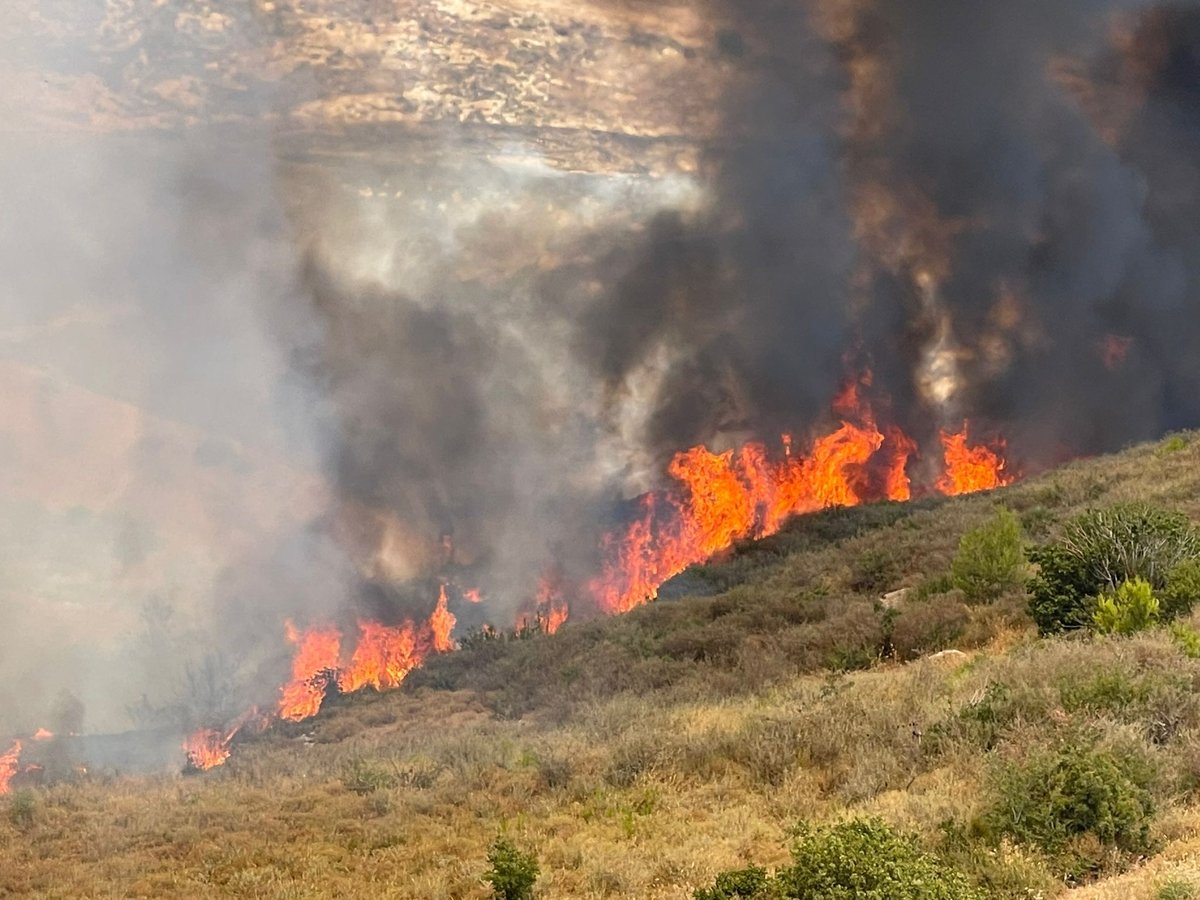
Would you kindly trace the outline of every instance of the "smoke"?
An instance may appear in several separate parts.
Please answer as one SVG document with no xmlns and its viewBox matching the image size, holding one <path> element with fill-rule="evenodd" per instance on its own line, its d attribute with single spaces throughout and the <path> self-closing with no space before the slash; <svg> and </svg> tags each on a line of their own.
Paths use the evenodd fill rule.
<svg viewBox="0 0 1200 900">
<path fill-rule="evenodd" d="M 264 11 L 191 17 L 136 2 L 95 15 L 47 4 L 37 23 L 59 17 L 71 26 L 7 38 L 0 51 L 30 102 L 4 101 L 13 126 L 0 135 L 1 377 L 13 401 L 4 412 L 0 602 L 0 730 L 30 730 L 64 689 L 84 700 L 89 728 L 121 728 L 134 718 L 215 717 L 270 698 L 287 664 L 281 625 L 427 616 L 442 581 L 483 591 L 487 604 L 457 610 L 464 628 L 490 617 L 502 627 L 530 605 L 543 570 L 578 588 L 597 570 L 600 539 L 630 497 L 659 483 L 671 453 L 701 442 L 720 448 L 818 424 L 846 373 L 869 366 L 895 420 L 931 448 L 938 426 L 971 423 L 1007 435 L 1011 454 L 1026 471 L 1200 422 L 1200 366 L 1195 353 L 1199 248 L 1200 14 L 1193 4 L 1016 1 L 994 9 L 886 0 L 710 0 L 701 6 L 594 3 L 587 27 L 546 11 L 518 24 L 560 50 L 516 60 L 537 70 L 528 82 L 491 84 L 512 65 L 462 69 L 440 57 L 446 43 L 466 42 L 479 60 L 501 53 L 477 22 L 433 25 L 480 33 L 430 42 L 402 23 L 332 12 L 317 33 L 284 2 Z M 436 90 L 418 90 L 393 73 L 407 60 Z M 396 26 L 391 45 L 372 30 Z"/>
</svg>

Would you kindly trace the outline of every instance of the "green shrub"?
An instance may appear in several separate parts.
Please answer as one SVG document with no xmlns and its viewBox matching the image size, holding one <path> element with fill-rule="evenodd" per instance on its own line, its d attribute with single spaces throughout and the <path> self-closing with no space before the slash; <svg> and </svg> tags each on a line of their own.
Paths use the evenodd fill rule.
<svg viewBox="0 0 1200 900">
<path fill-rule="evenodd" d="M 1151 850 L 1150 829 L 1155 807 L 1149 791 L 1155 776 L 1149 764 L 1134 754 L 1117 754 L 1108 750 L 1068 746 L 1056 752 L 1036 755 L 1022 764 L 1015 764 L 999 769 L 994 776 L 990 803 L 979 823 L 984 832 L 994 837 L 1005 835 L 1050 857 L 1062 877 L 1072 880 L 1094 873 L 1103 865 L 1104 855 L 1131 856 Z"/>
<path fill-rule="evenodd" d="M 1188 442 L 1187 438 L 1179 434 L 1167 436 L 1154 450 L 1155 455 L 1160 457 L 1167 456 L 1183 451 L 1188 447 Z"/>
<path fill-rule="evenodd" d="M 1172 880 L 1159 886 L 1155 896 L 1155 900 L 1191 900 L 1197 896 L 1197 891 L 1194 885 L 1186 881 Z"/>
<path fill-rule="evenodd" d="M 1180 646 L 1186 656 L 1191 659 L 1200 659 L 1200 632 L 1185 623 L 1176 622 L 1170 625 L 1170 633 Z"/>
<path fill-rule="evenodd" d="M 695 891 L 694 900 L 731 900 L 750 897 L 754 900 L 975 900 L 982 896 L 961 872 L 920 848 L 915 838 L 897 833 L 880 819 L 857 819 L 816 827 L 803 823 L 795 829 L 791 865 L 780 869 L 773 877 L 757 867 L 722 873 L 711 887 Z"/>
<path fill-rule="evenodd" d="M 782 889 L 782 896 L 799 900 L 962 900 L 979 896 L 961 873 L 921 850 L 914 838 L 898 834 L 880 819 L 855 819 L 833 825 L 813 827 L 802 825 L 797 829 L 792 849 L 792 864 L 779 872 L 776 877 Z"/>
<path fill-rule="evenodd" d="M 906 603 L 890 617 L 885 632 L 890 646 L 891 656 L 899 660 L 907 660 L 952 647 L 963 635 L 970 620 L 970 610 L 961 602 L 962 594 L 956 592 L 949 594 L 931 597 L 925 600 Z"/>
<path fill-rule="evenodd" d="M 1115 591 L 1125 582 L 1141 578 L 1156 591 L 1166 586 L 1169 574 L 1183 562 L 1200 557 L 1200 540 L 1183 514 L 1143 504 L 1122 504 L 1099 510 L 1092 510 L 1067 522 L 1061 540 L 1030 552 L 1030 558 L 1038 567 L 1038 573 L 1029 583 L 1031 614 L 1043 635 L 1094 625 L 1097 597 Z"/>
<path fill-rule="evenodd" d="M 534 896 L 533 887 L 540 873 L 539 865 L 535 856 L 531 853 L 521 852 L 508 838 L 500 837 L 493 844 L 488 853 L 489 870 L 483 875 L 483 880 L 491 885 L 495 900 L 530 900 Z"/>
<path fill-rule="evenodd" d="M 347 765 L 343 774 L 342 781 L 347 790 L 360 794 L 369 794 L 376 791 L 393 787 L 398 783 L 398 777 L 396 773 L 385 768 L 379 763 L 357 758 Z"/>
<path fill-rule="evenodd" d="M 697 889 L 693 895 L 694 900 L 763 900 L 773 895 L 779 897 L 774 880 L 763 867 L 752 866 L 741 870 L 731 870 L 718 875 L 712 887 Z"/>
<path fill-rule="evenodd" d="M 1178 563 L 1168 573 L 1165 586 L 1158 594 L 1161 604 L 1161 614 L 1163 618 L 1169 620 L 1188 614 L 1200 599 L 1200 558 L 1191 558 Z"/>
<path fill-rule="evenodd" d="M 964 593 L 969 601 L 993 601 L 1017 583 L 1020 569 L 1024 561 L 1020 523 L 1015 515 L 1007 509 L 1000 509 L 990 521 L 966 533 L 961 539 L 951 568 L 954 585 Z"/>
<path fill-rule="evenodd" d="M 1159 618 L 1159 602 L 1147 581 L 1138 578 L 1131 581 L 1125 581 L 1116 591 L 1105 594 L 1098 599 L 1093 617 L 1094 629 L 1102 634 L 1112 634 L 1129 635 L 1145 629 L 1156 623 Z"/>
</svg>

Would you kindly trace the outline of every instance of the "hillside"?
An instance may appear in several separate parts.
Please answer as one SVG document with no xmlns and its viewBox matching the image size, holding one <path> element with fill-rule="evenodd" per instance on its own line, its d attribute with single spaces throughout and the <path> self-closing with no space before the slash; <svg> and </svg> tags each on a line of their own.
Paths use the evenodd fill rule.
<svg viewBox="0 0 1200 900">
<path fill-rule="evenodd" d="M 540 860 L 539 897 L 686 897 L 727 868 L 786 863 L 787 832 L 795 823 L 874 814 L 919 839 L 995 897 L 1049 897 L 1067 891 L 1055 866 L 1021 843 L 992 839 L 979 826 L 1004 776 L 1065 746 L 1141 763 L 1154 810 L 1145 852 L 1095 851 L 1096 868 L 1069 897 L 1189 897 L 1200 889 L 1200 664 L 1165 627 L 1128 637 L 1038 637 L 1019 586 L 988 602 L 969 602 L 948 578 L 959 539 L 1006 507 L 1018 515 L 1028 544 L 1049 542 L 1073 514 L 1118 502 L 1142 501 L 1200 518 L 1200 435 L 1191 434 L 1080 462 L 990 494 L 836 510 L 797 519 L 777 535 L 682 575 L 660 601 L 617 618 L 565 625 L 556 635 L 464 639 L 461 651 L 434 659 L 394 693 L 335 698 L 315 721 L 238 741 L 226 766 L 200 776 L 78 773 L 63 783 L 19 788 L 0 804 L 0 894 L 31 896 L 486 897 L 487 848 L 502 833 Z"/>
</svg>

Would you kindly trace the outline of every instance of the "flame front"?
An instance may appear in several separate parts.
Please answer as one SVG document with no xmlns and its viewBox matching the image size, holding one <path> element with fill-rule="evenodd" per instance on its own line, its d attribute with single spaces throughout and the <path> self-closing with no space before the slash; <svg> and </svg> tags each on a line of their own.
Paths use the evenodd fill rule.
<svg viewBox="0 0 1200 900">
<path fill-rule="evenodd" d="M 0 795 L 7 794 L 10 789 L 10 781 L 17 772 L 22 748 L 21 741 L 16 740 L 9 751 L 0 756 Z"/>
<path fill-rule="evenodd" d="M 872 384 L 869 372 L 847 384 L 832 404 L 838 426 L 811 441 L 807 453 L 797 452 L 801 444 L 792 434 L 783 434 L 778 452 L 754 442 L 718 454 L 701 445 L 676 454 L 667 468 L 674 487 L 640 496 L 628 525 L 603 537 L 601 573 L 585 585 L 600 611 L 621 614 L 655 597 L 663 583 L 694 564 L 705 561 L 743 539 L 774 535 L 793 516 L 830 507 L 851 506 L 875 500 L 907 501 L 914 495 L 907 468 L 919 445 L 897 426 L 881 431 L 863 390 Z M 291 722 L 316 716 L 331 685 L 346 694 L 369 688 L 379 691 L 395 689 L 432 653 L 447 653 L 457 648 L 452 636 L 456 621 L 443 580 L 433 612 L 421 625 L 408 619 L 398 626 L 360 619 L 353 654 L 343 663 L 341 630 L 323 625 L 300 631 L 290 622 L 285 623 L 287 640 L 295 646 L 291 678 L 281 689 L 276 715 Z M 966 422 L 960 434 L 941 433 L 946 470 L 935 486 L 941 493 L 954 495 L 995 488 L 1010 482 L 999 448 L 969 447 Z M 552 565 L 541 577 L 535 598 L 516 618 L 517 629 L 529 627 L 532 616 L 543 631 L 554 634 L 571 614 L 561 570 Z M 188 759 L 195 768 L 205 769 L 222 764 L 245 717 L 227 731 L 201 730 L 187 740 Z M 462 602 L 478 604 L 484 599 L 478 587 L 460 591 Z M 453 558 L 453 544 L 444 535 L 442 547 L 447 560 Z M 485 623 L 484 633 L 497 633 Z"/>
<path fill-rule="evenodd" d="M 329 673 L 338 669 L 341 641 L 340 632 L 335 628 L 313 629 L 300 633 L 290 621 L 285 624 L 287 639 L 298 648 L 292 662 L 292 679 L 282 687 L 278 710 L 280 717 L 289 721 L 300 721 L 316 714 L 325 696 Z"/>
<path fill-rule="evenodd" d="M 1011 483 L 1011 478 L 1004 473 L 1006 463 L 999 451 L 985 446 L 968 447 L 968 424 L 964 422 L 962 431 L 957 433 L 942 432 L 940 437 L 944 448 L 945 460 L 945 472 L 936 485 L 946 495 L 953 496 L 994 489 Z"/>
<path fill-rule="evenodd" d="M 360 621 L 358 642 L 348 668 L 338 674 L 338 688 L 347 694 L 369 687 L 379 691 L 397 688 L 412 669 L 420 664 L 422 657 L 417 652 L 416 629 L 411 621 L 397 627 L 390 627 L 367 621 Z"/>
<path fill-rule="evenodd" d="M 607 555 L 601 576 L 590 583 L 600 608 L 609 613 L 622 613 L 657 596 L 658 589 L 667 579 L 731 546 L 738 539 L 774 535 L 792 516 L 832 506 L 851 506 L 873 499 L 909 499 L 907 462 L 916 445 L 897 428 L 889 434 L 890 451 L 882 479 L 872 479 L 868 469 L 886 440 L 859 388 L 871 384 L 867 374 L 842 390 L 832 406 L 844 418 L 834 431 L 814 441 L 807 456 L 796 456 L 794 435 L 783 435 L 783 458 L 773 459 L 764 445 L 750 442 L 736 452 L 714 453 L 700 446 L 675 455 L 667 470 L 678 486 L 672 491 L 644 496 L 640 513 L 622 534 L 607 536 L 604 543 Z"/>
</svg>

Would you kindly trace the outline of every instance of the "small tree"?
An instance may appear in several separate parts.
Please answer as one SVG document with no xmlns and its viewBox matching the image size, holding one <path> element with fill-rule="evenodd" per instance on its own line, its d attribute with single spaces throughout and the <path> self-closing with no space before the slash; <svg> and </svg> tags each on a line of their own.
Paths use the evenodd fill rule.
<svg viewBox="0 0 1200 900">
<path fill-rule="evenodd" d="M 492 885 L 494 900 L 533 900 L 533 887 L 540 873 L 538 862 L 533 854 L 520 851 L 508 838 L 500 837 L 493 844 L 488 854 L 489 869 L 482 879 Z"/>
<path fill-rule="evenodd" d="M 1002 508 L 986 523 L 966 533 L 962 538 L 952 565 L 953 584 L 964 592 L 968 600 L 983 601 L 995 600 L 1008 588 L 1017 584 L 1020 568 L 1024 561 L 1020 524 L 1016 516 L 1007 509 Z"/>
<path fill-rule="evenodd" d="M 1099 597 L 1093 619 L 1095 629 L 1102 634 L 1115 634 L 1128 635 L 1146 629 L 1159 620 L 1159 602 L 1153 594 L 1150 584 L 1139 578 L 1125 582 L 1115 591 Z"/>
</svg>

